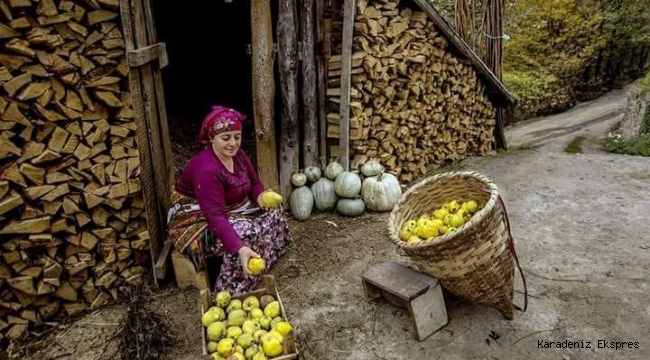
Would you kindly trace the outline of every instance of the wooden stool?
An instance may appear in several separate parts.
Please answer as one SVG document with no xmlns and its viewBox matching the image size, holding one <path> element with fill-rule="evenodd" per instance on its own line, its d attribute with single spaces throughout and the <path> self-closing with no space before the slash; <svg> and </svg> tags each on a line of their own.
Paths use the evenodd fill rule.
<svg viewBox="0 0 650 360">
<path fill-rule="evenodd" d="M 372 298 L 383 297 L 390 303 L 395 306 L 407 309 L 413 323 L 417 340 L 422 341 L 435 332 L 445 326 L 448 322 L 447 312 L 441 287 L 437 279 L 416 271 L 410 268 L 394 262 L 386 262 L 366 272 L 362 277 L 362 283 L 366 297 Z"/>
</svg>

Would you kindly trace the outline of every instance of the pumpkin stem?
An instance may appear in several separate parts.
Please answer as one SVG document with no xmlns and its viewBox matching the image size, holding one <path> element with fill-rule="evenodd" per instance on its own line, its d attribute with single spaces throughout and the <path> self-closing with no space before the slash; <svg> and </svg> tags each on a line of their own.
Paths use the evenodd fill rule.
<svg viewBox="0 0 650 360">
<path fill-rule="evenodd" d="M 382 178 L 384 173 L 384 170 L 381 170 L 377 176 L 377 181 L 381 181 Z"/>
</svg>

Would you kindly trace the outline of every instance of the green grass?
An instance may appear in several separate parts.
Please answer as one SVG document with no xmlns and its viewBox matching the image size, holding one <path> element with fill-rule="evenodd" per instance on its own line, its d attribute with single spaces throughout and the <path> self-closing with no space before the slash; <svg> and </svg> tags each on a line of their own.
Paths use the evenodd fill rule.
<svg viewBox="0 0 650 360">
<path fill-rule="evenodd" d="M 621 154 L 650 157 L 650 109 L 648 109 L 643 119 L 638 133 L 635 137 L 628 139 L 623 138 L 620 134 L 620 124 L 611 130 L 607 138 L 605 145 L 605 150 L 611 153 Z"/>
<path fill-rule="evenodd" d="M 567 153 L 571 154 L 582 153 L 582 144 L 586 138 L 583 136 L 577 136 L 565 147 L 564 151 Z"/>
<path fill-rule="evenodd" d="M 605 146 L 606 150 L 611 153 L 650 157 L 650 136 L 646 135 L 638 135 L 630 139 L 626 139 L 614 135 L 612 136 L 608 136 Z"/>
</svg>

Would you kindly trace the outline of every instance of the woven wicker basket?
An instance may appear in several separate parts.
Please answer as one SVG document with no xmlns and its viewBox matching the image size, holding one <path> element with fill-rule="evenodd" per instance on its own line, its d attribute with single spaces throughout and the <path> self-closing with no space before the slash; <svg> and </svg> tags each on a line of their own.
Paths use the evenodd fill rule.
<svg viewBox="0 0 650 360">
<path fill-rule="evenodd" d="M 389 233 L 391 241 L 404 250 L 422 271 L 439 279 L 444 287 L 455 295 L 496 308 L 506 319 L 512 319 L 514 311 L 513 298 L 514 269 L 513 258 L 508 249 L 509 234 L 506 223 L 502 204 L 496 186 L 484 176 L 475 172 L 449 172 L 430 177 L 418 183 L 406 191 L 393 209 L 389 219 Z M 399 238 L 399 232 L 405 222 L 411 219 L 416 219 L 425 212 L 431 212 L 452 199 L 462 201 L 475 200 L 481 208 L 469 221 L 452 233 L 417 244 L 408 244 Z"/>
</svg>

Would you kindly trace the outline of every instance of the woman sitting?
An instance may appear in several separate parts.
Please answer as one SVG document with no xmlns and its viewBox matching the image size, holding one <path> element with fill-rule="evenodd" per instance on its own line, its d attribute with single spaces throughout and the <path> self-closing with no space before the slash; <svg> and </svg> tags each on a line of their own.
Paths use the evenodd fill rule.
<svg viewBox="0 0 650 360">
<path fill-rule="evenodd" d="M 221 260 L 220 270 L 214 287 L 214 291 L 227 290 L 234 294 L 252 290 L 260 286 L 261 277 L 250 274 L 247 265 L 251 256 L 264 258 L 267 271 L 284 252 L 292 240 L 287 220 L 281 205 L 274 209 L 266 209 L 262 206 L 261 195 L 265 190 L 248 156 L 240 149 L 242 124 L 246 117 L 235 110 L 222 107 L 214 107 L 204 120 L 199 135 L 199 141 L 208 146 L 193 157 L 183 170 L 175 189 L 182 197 L 175 200 L 169 215 L 169 234 L 179 252 L 191 258 L 198 269 L 206 269 L 206 258 Z"/>
</svg>

